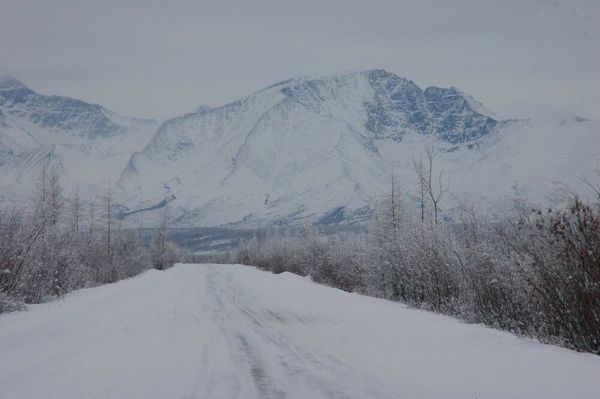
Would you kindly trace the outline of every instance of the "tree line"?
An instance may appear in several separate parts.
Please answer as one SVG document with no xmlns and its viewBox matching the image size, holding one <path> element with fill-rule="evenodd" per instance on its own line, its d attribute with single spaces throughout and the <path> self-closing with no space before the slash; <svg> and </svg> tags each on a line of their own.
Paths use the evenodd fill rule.
<svg viewBox="0 0 600 399">
<path fill-rule="evenodd" d="M 63 194 L 57 172 L 44 170 L 40 178 L 33 205 L 0 210 L 0 312 L 21 309 L 24 303 L 39 303 L 65 294 L 75 289 L 109 283 L 133 276 L 150 268 L 165 269 L 185 258 L 186 252 L 168 240 L 168 224 L 166 212 L 150 243 L 144 244 L 140 230 L 123 228 L 118 219 L 110 183 L 96 201 L 83 203 L 77 191 L 68 197 Z"/>
<path fill-rule="evenodd" d="M 412 306 L 458 317 L 468 322 L 477 323 L 578 350 L 600 354 L 600 170 L 597 184 L 585 179 L 597 196 L 586 202 L 571 192 L 558 207 L 544 209 L 527 207 L 521 203 L 504 220 L 492 222 L 472 205 L 462 202 L 455 218 L 449 222 L 439 222 L 439 200 L 447 188 L 431 171 L 431 159 L 428 155 L 426 165 L 415 163 L 420 189 L 417 196 L 401 195 L 393 183 L 391 192 L 376 204 L 368 230 L 364 233 L 322 234 L 312 226 L 285 233 L 270 232 L 242 242 L 232 261 L 255 266 L 277 273 L 287 271 L 311 277 L 314 281 L 342 289 L 402 302 Z"/>
</svg>

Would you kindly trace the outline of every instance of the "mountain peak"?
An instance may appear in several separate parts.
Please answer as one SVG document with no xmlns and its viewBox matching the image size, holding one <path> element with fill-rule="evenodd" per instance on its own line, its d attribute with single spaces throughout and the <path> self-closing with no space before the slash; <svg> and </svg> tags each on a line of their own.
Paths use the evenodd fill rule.
<svg viewBox="0 0 600 399">
<path fill-rule="evenodd" d="M 201 114 L 209 111 L 213 108 L 207 105 L 202 105 L 196 109 L 193 113 L 197 114 Z"/>
<path fill-rule="evenodd" d="M 12 90 L 25 89 L 29 89 L 26 85 L 19 80 L 13 76 L 9 75 L 0 75 L 0 90 Z"/>
</svg>

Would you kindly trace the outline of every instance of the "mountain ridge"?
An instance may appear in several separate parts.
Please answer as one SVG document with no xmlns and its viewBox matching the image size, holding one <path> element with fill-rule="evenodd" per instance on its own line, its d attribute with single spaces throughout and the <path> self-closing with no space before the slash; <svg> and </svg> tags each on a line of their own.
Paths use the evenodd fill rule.
<svg viewBox="0 0 600 399">
<path fill-rule="evenodd" d="M 0 175 L 0 187 L 4 193 L 0 195 L 0 203 L 21 203 L 28 200 L 43 169 L 54 169 L 61 174 L 68 191 L 82 190 L 92 192 L 95 185 L 104 185 L 104 181 L 115 180 L 125 166 L 131 153 L 139 148 L 137 142 L 145 143 L 156 126 L 156 121 L 121 116 L 100 105 L 62 96 L 39 94 L 12 76 L 4 75 L 0 80 Z M 28 188 L 16 189 L 23 186 Z"/>
<path fill-rule="evenodd" d="M 581 172 L 592 170 L 597 159 L 592 150 L 600 145 L 598 123 L 582 118 L 565 120 L 558 124 L 546 124 L 529 121 L 499 118 L 472 97 L 456 88 L 420 87 L 412 81 L 381 69 L 287 79 L 266 87 L 240 99 L 218 107 L 200 106 L 196 111 L 161 122 L 123 117 L 99 105 L 65 97 L 40 95 L 16 79 L 3 77 L 0 97 L 0 203 L 18 203 L 25 197 L 20 187 L 33 185 L 42 168 L 54 167 L 63 173 L 67 193 L 82 187 L 92 201 L 96 186 L 105 186 L 109 181 L 116 182 L 115 197 L 125 224 L 154 223 L 168 204 L 175 226 L 222 226 L 283 225 L 308 221 L 323 224 L 361 223 L 368 219 L 377 196 L 388 192 L 392 173 L 404 195 L 405 206 L 411 206 L 416 183 L 412 160 L 422 156 L 425 146 L 435 145 L 439 149 L 434 168 L 444 171 L 454 192 L 442 204 L 443 213 L 450 218 L 457 203 L 452 197 L 466 197 L 495 213 L 517 196 L 541 203 L 547 202 L 554 180 L 577 182 Z"/>
<path fill-rule="evenodd" d="M 370 70 L 320 78 L 309 77 L 288 79 L 269 86 L 241 99 L 210 110 L 171 119 L 162 124 L 153 138 L 143 150 L 133 155 L 117 184 L 123 189 L 122 203 L 127 211 L 151 207 L 168 198 L 176 223 L 186 225 L 207 225 L 269 223 L 281 224 L 307 219 L 315 221 L 330 219 L 345 222 L 365 220 L 373 203 L 373 193 L 383 192 L 389 182 L 392 167 L 402 170 L 398 177 L 407 187 L 414 178 L 411 161 L 434 138 L 446 159 L 456 158 L 451 152 L 461 153 L 466 158 L 475 158 L 471 152 L 493 147 L 494 138 L 507 130 L 530 129 L 525 121 L 495 119 L 493 114 L 471 97 L 455 88 L 428 87 L 424 91 L 411 81 L 383 70 Z M 443 160 L 441 167 L 449 169 Z"/>
</svg>

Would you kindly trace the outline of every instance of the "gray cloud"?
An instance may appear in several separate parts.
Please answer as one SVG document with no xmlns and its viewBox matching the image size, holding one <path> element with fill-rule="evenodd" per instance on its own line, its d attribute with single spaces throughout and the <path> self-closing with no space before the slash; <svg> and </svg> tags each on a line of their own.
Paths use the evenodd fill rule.
<svg viewBox="0 0 600 399">
<path fill-rule="evenodd" d="M 429 1 L 359 0 L 233 1 L 162 1 L 150 0 L 90 2 L 73 0 L 51 1 L 0 0 L 0 72 L 12 73 L 40 92 L 69 95 L 105 105 L 125 115 L 165 118 L 195 109 L 201 104 L 218 105 L 237 99 L 271 83 L 294 76 L 373 68 L 384 68 L 413 80 L 420 85 L 456 86 L 470 93 L 491 109 L 505 117 L 571 114 L 600 117 L 600 23 L 600 3 L 596 1 Z"/>
</svg>

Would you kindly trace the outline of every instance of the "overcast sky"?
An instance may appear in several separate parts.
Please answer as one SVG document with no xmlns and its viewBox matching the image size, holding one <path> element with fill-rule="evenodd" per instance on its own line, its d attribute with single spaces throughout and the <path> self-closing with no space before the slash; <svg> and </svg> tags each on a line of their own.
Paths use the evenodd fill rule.
<svg viewBox="0 0 600 399">
<path fill-rule="evenodd" d="M 600 118 L 600 0 L 463 1 L 342 0 L 162 1 L 0 0 L 0 72 L 12 74 L 40 93 L 66 95 L 101 104 L 124 115 L 162 119 L 191 111 L 203 104 L 216 106 L 238 99 L 267 85 L 290 77 L 377 68 L 383 68 L 422 85 L 455 86 L 469 93 L 502 117 L 577 115 Z"/>
</svg>

